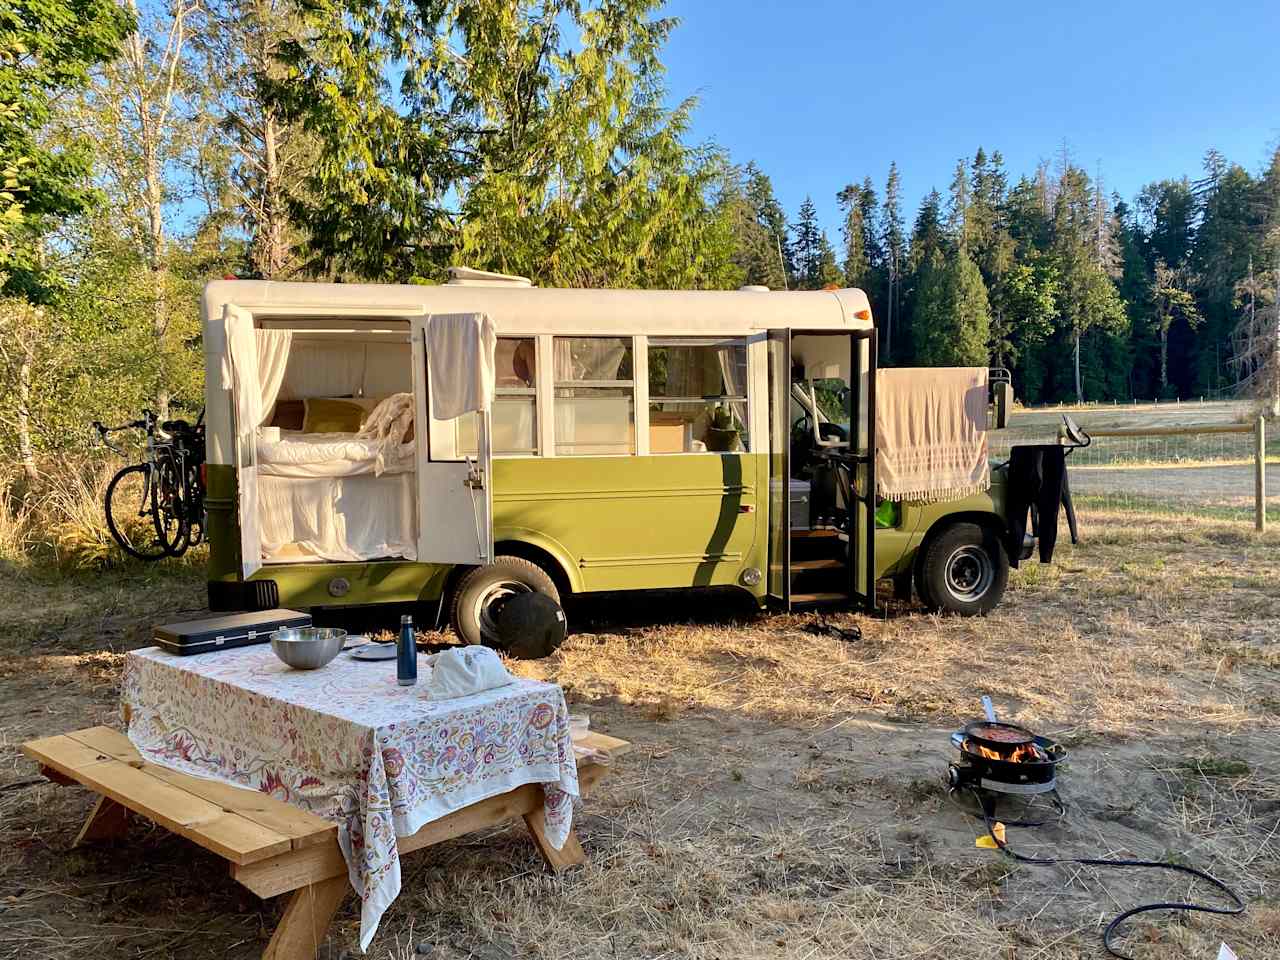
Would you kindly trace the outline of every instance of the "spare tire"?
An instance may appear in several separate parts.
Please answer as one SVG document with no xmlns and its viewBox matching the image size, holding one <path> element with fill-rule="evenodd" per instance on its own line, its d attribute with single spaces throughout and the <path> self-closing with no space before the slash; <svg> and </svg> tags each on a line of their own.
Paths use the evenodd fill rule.
<svg viewBox="0 0 1280 960">
<path fill-rule="evenodd" d="M 451 605 L 451 625 L 461 640 L 469 644 L 485 644 L 501 649 L 501 635 L 498 624 L 498 618 L 507 602 L 513 597 L 530 593 L 542 594 L 558 604 L 560 597 L 554 582 L 548 573 L 536 564 L 521 557 L 499 555 L 492 564 L 468 570 L 455 585 Z"/>
<path fill-rule="evenodd" d="M 556 601 L 542 593 L 526 593 L 511 597 L 497 614 L 498 646 L 514 659 L 541 659 L 554 653 L 564 641 L 567 631 L 567 623 L 563 610 Z"/>
</svg>

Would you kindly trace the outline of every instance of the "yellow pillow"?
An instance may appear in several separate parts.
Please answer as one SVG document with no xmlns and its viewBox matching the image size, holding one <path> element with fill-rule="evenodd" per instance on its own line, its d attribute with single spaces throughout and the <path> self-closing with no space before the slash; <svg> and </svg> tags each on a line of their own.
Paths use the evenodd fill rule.
<svg viewBox="0 0 1280 960">
<path fill-rule="evenodd" d="M 327 398 L 309 398 L 304 401 L 305 409 L 302 431 L 306 433 L 355 433 L 361 428 L 366 412 L 361 404 L 351 399 Z"/>
</svg>

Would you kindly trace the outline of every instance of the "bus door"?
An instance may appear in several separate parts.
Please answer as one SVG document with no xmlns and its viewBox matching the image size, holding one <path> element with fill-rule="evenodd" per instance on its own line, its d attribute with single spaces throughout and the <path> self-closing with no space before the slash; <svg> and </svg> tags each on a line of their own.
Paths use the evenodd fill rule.
<svg viewBox="0 0 1280 960">
<path fill-rule="evenodd" d="M 769 359 L 771 436 L 770 598 L 786 607 L 855 604 L 873 610 L 875 599 L 875 417 L 876 338 L 874 329 L 848 331 L 771 331 Z M 776 500 L 785 489 L 786 503 Z"/>
<path fill-rule="evenodd" d="M 414 318 L 412 329 L 413 370 L 416 411 L 418 522 L 418 562 L 476 565 L 493 562 L 492 483 L 493 471 L 491 409 L 465 411 L 455 416 L 441 417 L 445 391 L 452 391 L 458 383 L 479 376 L 493 378 L 495 341 L 490 323 L 482 314 L 450 314 Z M 462 418 L 475 418 L 476 454 L 464 454 L 459 443 Z M 432 335 L 432 323 L 449 326 L 448 336 Z M 493 384 L 487 383 L 490 409 L 492 404 Z"/>
</svg>

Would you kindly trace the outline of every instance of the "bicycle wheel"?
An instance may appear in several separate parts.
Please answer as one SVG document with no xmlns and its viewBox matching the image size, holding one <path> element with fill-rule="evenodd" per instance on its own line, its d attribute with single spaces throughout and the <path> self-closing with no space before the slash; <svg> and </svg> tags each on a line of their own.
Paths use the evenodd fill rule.
<svg viewBox="0 0 1280 960">
<path fill-rule="evenodd" d="M 165 545 L 167 554 L 177 557 L 185 552 L 189 544 L 190 528 L 182 495 L 182 480 L 178 464 L 173 455 L 162 450 L 157 457 L 151 490 L 152 514 L 158 539 Z"/>
<path fill-rule="evenodd" d="M 203 541 L 205 534 L 205 515 L 204 492 L 200 482 L 199 465 L 187 463 L 185 473 L 185 483 L 183 489 L 183 498 L 189 530 L 188 547 L 198 547 Z"/>
<path fill-rule="evenodd" d="M 113 538 L 126 553 L 135 558 L 148 561 L 161 559 L 169 553 L 168 544 L 159 535 L 152 508 L 153 466 L 144 463 L 129 466 L 119 470 L 109 483 L 104 499 L 104 511 L 109 530 Z"/>
</svg>

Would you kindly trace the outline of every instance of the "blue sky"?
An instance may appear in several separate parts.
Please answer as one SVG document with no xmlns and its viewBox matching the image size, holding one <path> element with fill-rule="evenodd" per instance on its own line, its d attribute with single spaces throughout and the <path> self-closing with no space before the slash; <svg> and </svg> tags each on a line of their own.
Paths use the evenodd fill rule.
<svg viewBox="0 0 1280 960">
<path fill-rule="evenodd" d="M 1203 153 L 1212 146 L 1255 173 L 1280 140 L 1280 0 L 1197 0 L 1074 0 L 1068 3 L 990 1 L 985 3 L 797 0 L 781 3 L 734 0 L 670 0 L 666 12 L 682 19 L 664 55 L 672 98 L 698 95 L 693 137 L 720 143 L 739 162 L 755 159 L 770 176 L 791 218 L 806 194 L 812 195 L 834 242 L 838 242 L 837 190 L 870 174 L 881 193 L 889 162 L 895 159 L 901 169 L 908 226 L 920 198 L 933 186 L 945 193 L 958 157 L 971 157 L 978 145 L 1003 151 L 1011 178 L 1056 155 L 1065 137 L 1076 162 L 1093 174 L 1100 166 L 1107 188 L 1129 198 L 1150 180 L 1199 174 Z"/>
</svg>

